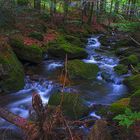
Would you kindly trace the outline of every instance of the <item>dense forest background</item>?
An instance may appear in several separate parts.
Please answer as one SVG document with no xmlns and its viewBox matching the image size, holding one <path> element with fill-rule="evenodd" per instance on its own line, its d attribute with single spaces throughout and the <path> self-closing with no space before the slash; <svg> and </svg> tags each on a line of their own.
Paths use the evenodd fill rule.
<svg viewBox="0 0 140 140">
<path fill-rule="evenodd" d="M 23 137 L 28 140 L 60 140 L 64 139 L 71 140 L 125 140 L 140 140 L 140 0 L 0 0 L 0 118 L 0 139 L 5 138 L 9 140 L 16 137 L 16 140 L 21 140 Z M 12 122 L 16 127 L 10 128 Z M 17 130 L 17 127 L 23 132 Z"/>
</svg>

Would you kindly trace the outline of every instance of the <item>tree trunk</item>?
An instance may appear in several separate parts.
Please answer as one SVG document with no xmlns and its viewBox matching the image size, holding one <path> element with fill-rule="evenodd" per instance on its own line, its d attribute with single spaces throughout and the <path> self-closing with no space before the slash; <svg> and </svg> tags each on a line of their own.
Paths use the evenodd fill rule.
<svg viewBox="0 0 140 140">
<path fill-rule="evenodd" d="M 93 13 L 94 9 L 94 5 L 93 1 L 90 5 L 90 11 L 88 20 L 88 24 L 91 24 L 92 23 Z"/>
<path fill-rule="evenodd" d="M 40 11 L 41 9 L 41 0 L 34 0 L 34 8 Z"/>
<path fill-rule="evenodd" d="M 69 0 L 64 0 L 64 17 L 63 22 L 65 23 L 67 19 L 68 12 Z"/>
</svg>

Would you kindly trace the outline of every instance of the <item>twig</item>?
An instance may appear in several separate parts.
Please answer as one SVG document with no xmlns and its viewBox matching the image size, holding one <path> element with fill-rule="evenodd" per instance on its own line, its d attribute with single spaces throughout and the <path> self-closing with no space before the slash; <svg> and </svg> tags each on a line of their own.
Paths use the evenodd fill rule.
<svg viewBox="0 0 140 140">
<path fill-rule="evenodd" d="M 133 40 L 136 44 L 140 46 L 140 43 L 130 36 L 129 36 L 131 40 Z"/>
<path fill-rule="evenodd" d="M 134 65 L 130 65 L 133 70 L 137 73 L 138 73 L 140 72 L 136 70 L 133 66 Z"/>
</svg>

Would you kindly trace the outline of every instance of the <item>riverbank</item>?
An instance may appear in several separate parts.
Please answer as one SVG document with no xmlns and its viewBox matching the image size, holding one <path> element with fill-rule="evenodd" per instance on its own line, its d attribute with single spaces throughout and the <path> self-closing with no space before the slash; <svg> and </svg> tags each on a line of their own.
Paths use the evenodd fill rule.
<svg viewBox="0 0 140 140">
<path fill-rule="evenodd" d="M 62 96 L 58 93 L 64 92 L 64 104 L 62 110 L 64 114 L 67 118 L 76 120 L 85 117 L 90 117 L 94 121 L 87 127 L 84 126 L 84 131 L 85 133 L 85 128 L 89 130 L 94 124 L 98 126 L 97 120 L 101 118 L 105 119 L 101 125 L 114 138 L 123 139 L 119 130 L 125 131 L 124 127 L 118 129 L 117 122 L 113 121 L 113 117 L 121 113 L 123 114 L 126 108 L 131 108 L 135 111 L 140 111 L 136 103 L 139 103 L 139 71 L 139 61 L 140 61 L 138 44 L 134 40 L 130 40 L 128 36 L 121 32 L 116 32 L 112 34 L 106 30 L 101 31 L 102 35 L 98 33 L 99 31 L 92 30 L 92 27 L 85 28 L 85 26 L 68 25 L 63 28 L 53 28 L 44 23 L 39 25 L 41 25 L 41 29 L 38 33 L 38 26 L 33 30 L 23 30 L 20 25 L 20 33 L 11 33 L 7 36 L 4 35 L 4 44 L 9 44 L 7 48 L 2 43 L 1 47 L 2 71 L 7 72 L 2 74 L 2 86 L 1 91 L 3 94 L 1 97 L 0 105 L 7 108 L 10 111 L 24 118 L 35 121 L 35 116 L 37 115 L 32 114 L 32 94 L 35 89 L 41 97 L 44 105 L 45 104 L 49 103 L 50 106 L 55 106 L 59 105 Z M 68 74 L 69 74 L 67 79 L 64 78 L 64 66 L 66 54 L 68 59 L 67 66 Z M 9 124 L 1 119 L 0 124 L 3 130 L 3 124 L 8 130 Z M 47 31 L 41 31 L 44 25 L 47 26 Z M 63 88 L 64 79 L 67 85 Z M 124 137 L 130 137 L 126 132 Z M 93 134 L 97 133 L 93 127 Z M 88 134 L 80 136 L 86 138 Z M 108 126 L 112 128 L 107 130 L 106 126 Z M 74 104 L 77 100 L 78 97 L 78 104 Z M 123 97 L 128 97 L 126 98 L 120 99 Z M 28 28 L 34 27 L 32 26 Z"/>
</svg>

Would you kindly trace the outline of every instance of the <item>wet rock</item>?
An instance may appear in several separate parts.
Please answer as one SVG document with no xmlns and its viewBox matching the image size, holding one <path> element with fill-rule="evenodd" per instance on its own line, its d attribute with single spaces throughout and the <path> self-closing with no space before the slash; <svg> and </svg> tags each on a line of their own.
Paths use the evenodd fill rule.
<svg viewBox="0 0 140 140">
<path fill-rule="evenodd" d="M 123 113 L 128 106 L 129 106 L 130 98 L 123 98 L 111 104 L 110 109 L 109 107 L 109 111 L 113 113 L 114 114 L 118 114 Z"/>
<path fill-rule="evenodd" d="M 88 135 L 88 140 L 112 140 L 112 137 L 108 128 L 107 123 L 105 120 L 101 119 L 102 120 L 97 120 L 94 125 L 90 132 L 89 137 Z"/>
<path fill-rule="evenodd" d="M 43 52 L 41 48 L 37 45 L 25 45 L 22 37 L 18 37 L 17 36 L 10 38 L 10 43 L 14 51 L 18 57 L 22 60 L 24 60 L 35 63 L 40 63 L 43 59 Z"/>
<path fill-rule="evenodd" d="M 19 90 L 23 88 L 24 86 L 24 73 L 23 68 L 21 64 L 12 50 L 9 45 L 5 44 L 6 43 L 1 43 L 0 46 L 0 88 L 4 91 L 9 93 L 10 92 L 18 91 Z"/>
<path fill-rule="evenodd" d="M 34 81 L 39 81 L 41 77 L 38 75 L 33 75 L 29 77 L 31 78 L 30 79 Z"/>
<path fill-rule="evenodd" d="M 128 72 L 128 68 L 124 65 L 123 64 L 119 64 L 119 65 L 114 67 L 115 72 L 120 75 L 126 74 Z"/>
<path fill-rule="evenodd" d="M 97 74 L 99 70 L 98 66 L 95 64 L 84 63 L 83 61 L 79 60 L 70 60 L 72 61 L 68 61 L 68 72 L 71 79 L 77 79 L 82 78 L 80 79 L 91 80 L 96 79 Z"/>
<path fill-rule="evenodd" d="M 124 78 L 124 82 L 123 80 L 124 84 L 126 84 L 130 90 L 131 92 L 135 92 L 136 90 L 140 89 L 140 74 L 136 74 L 138 75 L 134 75 L 129 77 L 125 79 Z"/>
<path fill-rule="evenodd" d="M 101 75 L 103 79 L 110 82 L 111 81 L 112 81 L 110 74 L 106 72 L 102 72 Z"/>
<path fill-rule="evenodd" d="M 67 93 L 63 93 L 63 97 L 62 110 L 64 114 L 68 117 L 72 119 L 78 119 L 82 117 L 88 113 L 89 109 L 85 104 L 84 106 L 84 100 L 78 96 L 80 95 L 79 94 Z M 49 100 L 49 103 L 47 104 L 54 106 L 60 105 L 60 103 L 62 99 L 62 93 L 54 93 L 56 94 L 52 94 Z"/>
<path fill-rule="evenodd" d="M 129 106 L 130 104 L 131 109 L 134 111 L 138 111 L 139 113 L 140 109 L 140 89 L 138 90 L 131 96 Z"/>
<path fill-rule="evenodd" d="M 61 36 L 56 40 L 54 41 L 49 43 L 48 46 L 48 53 L 53 56 L 56 57 L 58 57 L 64 59 L 67 53 L 68 58 L 71 59 L 80 58 L 78 59 L 86 58 L 88 55 L 86 51 L 85 52 L 84 48 L 81 48 L 74 45 L 66 41 L 63 36 Z"/>
<path fill-rule="evenodd" d="M 128 59 L 128 64 L 137 65 L 139 61 L 137 56 L 133 54 L 129 56 L 128 55 L 127 61 Z"/>
</svg>

